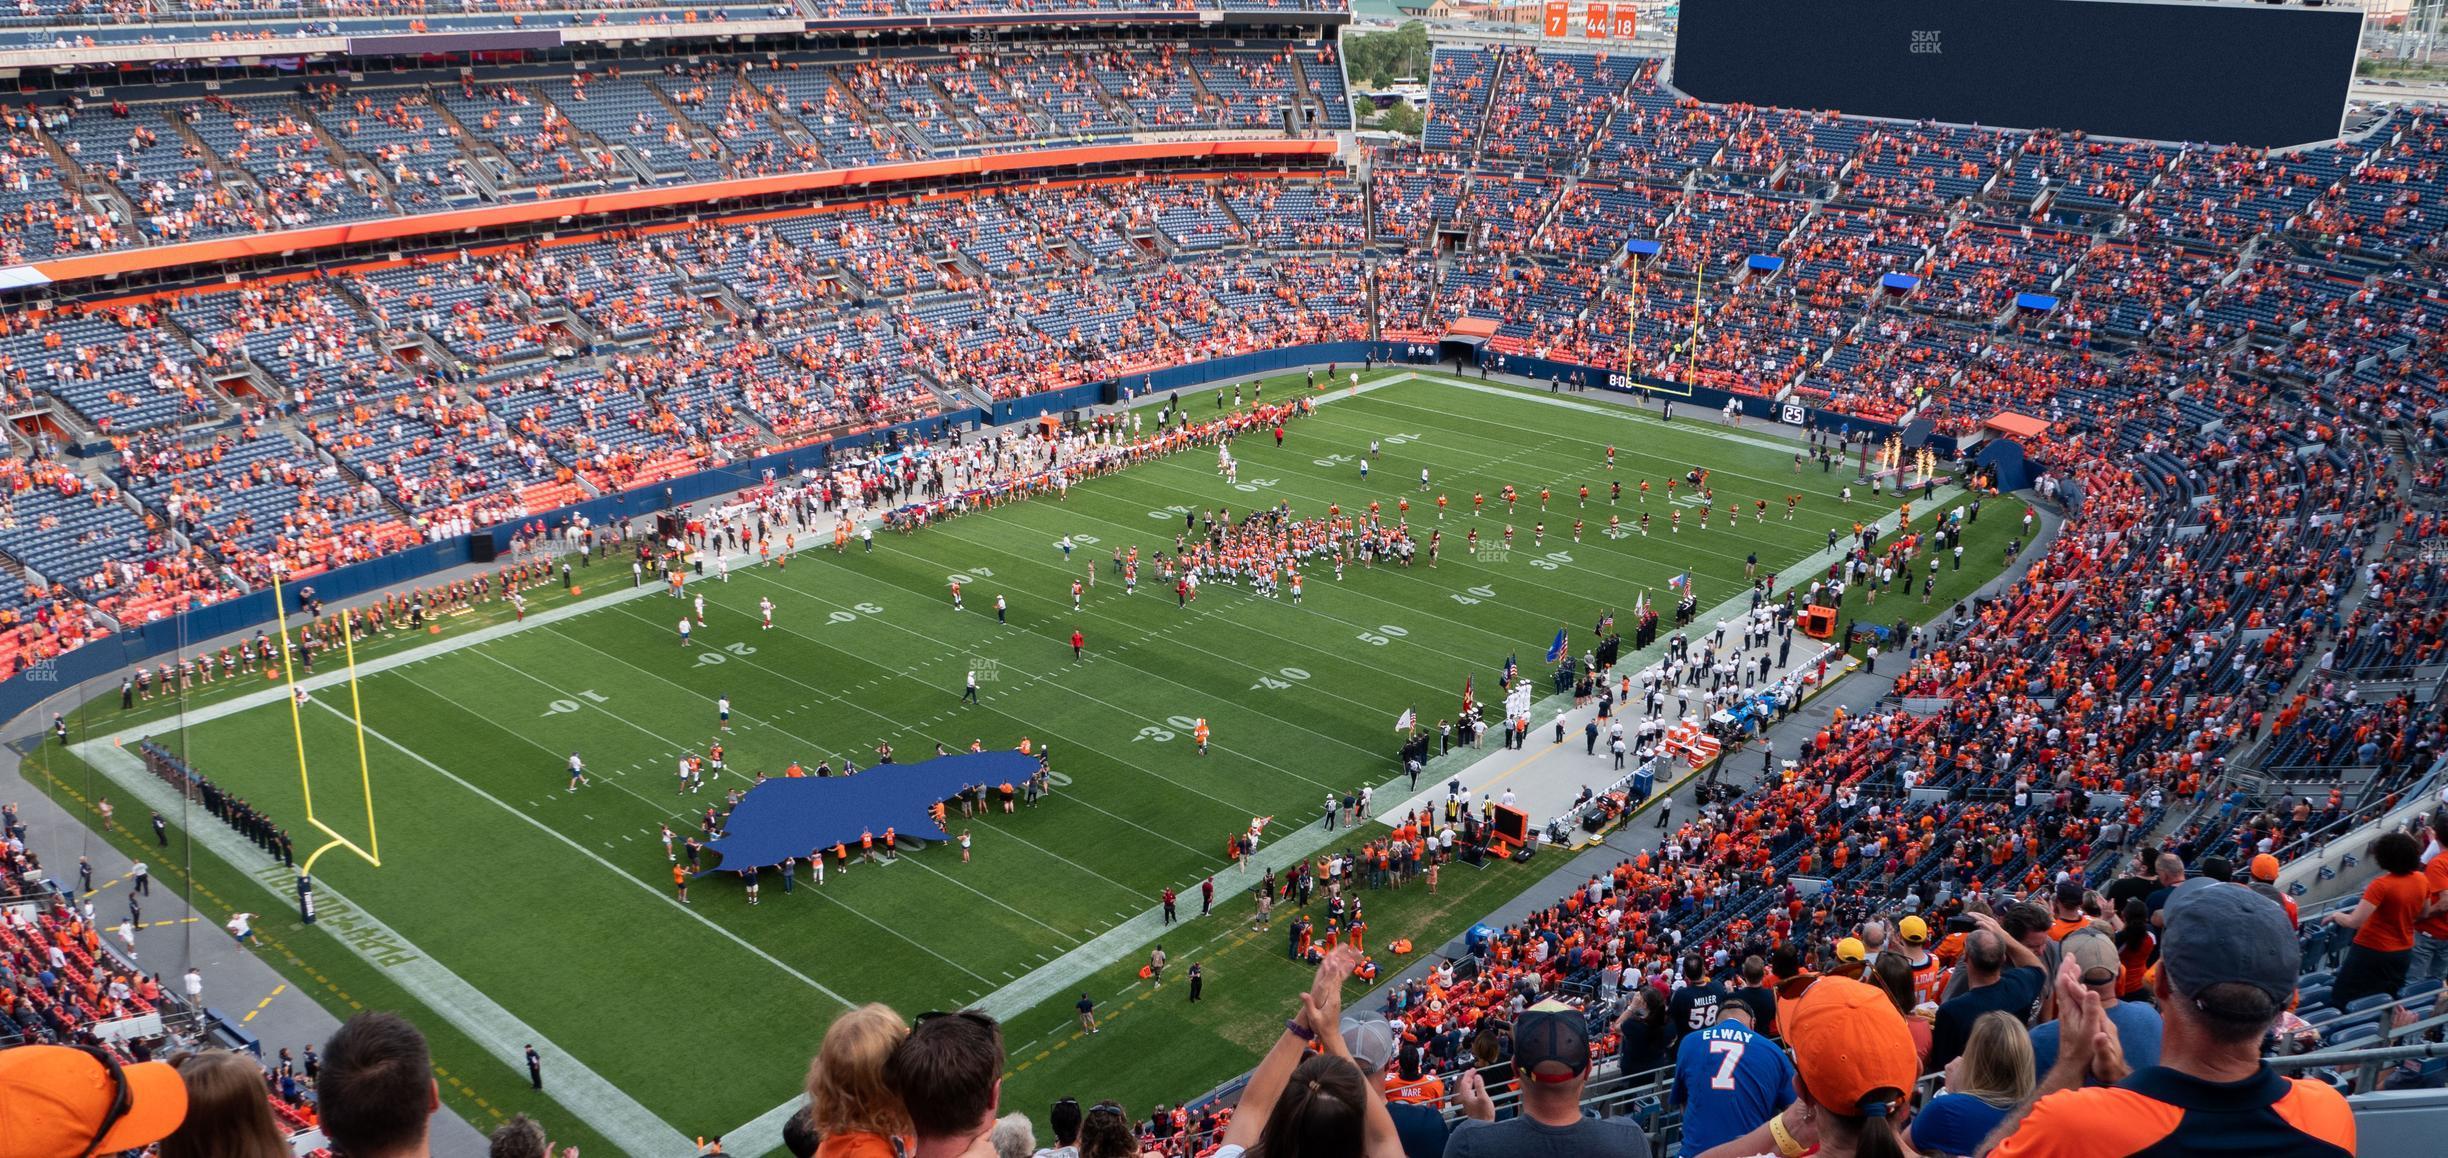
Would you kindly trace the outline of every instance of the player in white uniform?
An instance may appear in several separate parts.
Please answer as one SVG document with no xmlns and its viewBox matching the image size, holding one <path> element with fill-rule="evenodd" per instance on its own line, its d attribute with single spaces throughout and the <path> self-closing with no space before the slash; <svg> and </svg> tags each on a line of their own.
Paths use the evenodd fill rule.
<svg viewBox="0 0 2448 1158">
<path fill-rule="evenodd" d="M 731 730 L 728 722 L 731 712 L 731 703 L 726 695 L 718 696 L 717 702 L 718 720 L 721 731 L 727 732 Z"/>
<path fill-rule="evenodd" d="M 773 605 L 769 598 L 760 598 L 759 605 L 762 618 L 762 629 L 769 630 L 773 628 Z"/>
<path fill-rule="evenodd" d="M 693 600 L 694 612 L 694 618 L 699 626 L 703 626 L 705 622 L 705 605 L 702 593 L 695 595 Z"/>
</svg>

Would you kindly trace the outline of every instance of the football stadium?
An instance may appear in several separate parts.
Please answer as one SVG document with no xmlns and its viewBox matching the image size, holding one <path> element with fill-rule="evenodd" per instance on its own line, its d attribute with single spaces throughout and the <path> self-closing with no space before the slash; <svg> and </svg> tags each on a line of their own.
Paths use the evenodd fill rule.
<svg viewBox="0 0 2448 1158">
<path fill-rule="evenodd" d="M 2428 1153 L 2448 1114 L 2448 320 L 2448 66 L 2431 64 L 2441 4 L 2100 0 L 1418 4 L 1360 0 L 801 0 L 714 7 L 660 0 L 29 0 L 0 21 L 0 364 L 7 372 L 0 594 L 0 1158 L 410 1156 L 1673 1156 Z"/>
</svg>

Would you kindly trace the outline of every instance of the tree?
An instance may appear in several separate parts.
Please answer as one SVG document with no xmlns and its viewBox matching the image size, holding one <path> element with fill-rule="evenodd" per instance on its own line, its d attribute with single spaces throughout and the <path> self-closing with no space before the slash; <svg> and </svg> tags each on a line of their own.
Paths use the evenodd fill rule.
<svg viewBox="0 0 2448 1158">
<path fill-rule="evenodd" d="M 1393 32 L 1361 34 L 1343 41 L 1344 56 L 1349 74 L 1381 90 L 1401 78 L 1424 78 L 1429 72 L 1431 49 L 1426 25 L 1419 21 L 1408 21 Z"/>
<path fill-rule="evenodd" d="M 1418 137 L 1424 133 L 1424 121 L 1418 107 L 1406 100 L 1398 100 L 1385 112 L 1381 126 L 1388 131 L 1407 136 Z"/>
</svg>

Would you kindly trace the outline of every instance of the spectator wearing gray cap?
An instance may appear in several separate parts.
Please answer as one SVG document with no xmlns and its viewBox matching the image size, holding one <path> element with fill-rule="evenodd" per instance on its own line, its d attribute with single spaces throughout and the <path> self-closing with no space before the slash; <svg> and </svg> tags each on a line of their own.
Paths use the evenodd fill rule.
<svg viewBox="0 0 2448 1158">
<path fill-rule="evenodd" d="M 2158 1011 L 2147 1003 L 2121 1001 L 2117 995 L 2123 968 L 2116 944 L 2105 930 L 2096 926 L 2079 929 L 2062 940 L 2066 969 L 2079 970 L 2080 983 L 2100 996 L 2101 1011 L 2115 1026 L 2125 1062 L 2133 1069 L 2146 1069 L 2159 1064 L 2163 1023 Z M 2045 1072 L 2053 1066 L 2060 1046 L 2061 1022 L 2050 1021 L 2029 1030 L 2036 1071 Z M 2085 1084 L 2105 1084 L 2094 1077 Z"/>
<path fill-rule="evenodd" d="M 2262 1042 L 2294 991 L 2301 964 L 2300 945 L 2281 907 L 2245 887 L 2202 879 L 2172 889 L 2162 913 L 2161 966 L 2152 987 L 2164 1019 L 2160 1065 L 2137 1070 L 2128 1066 L 2114 1022 L 2103 1012 L 2101 993 L 2082 984 L 2082 962 L 2071 954 L 2055 979 L 2061 1021 L 2057 1059 L 2038 1087 L 2036 1100 L 1999 1126 L 1990 1156 L 2002 1158 L 2081 1154 L 2093 1158 L 2148 1154 L 2256 1153 L 2342 1158 L 2355 1153 L 2356 1127 L 2344 1097 L 2321 1081 L 2287 1078 L 2262 1063 Z M 2114 1085 L 2085 1088 L 2091 1077 Z"/>
<path fill-rule="evenodd" d="M 1436 1158 L 1443 1153 L 1449 1131 L 1441 1113 L 1433 1104 L 1417 1104 L 1399 1100 L 1394 1087 L 1396 1079 L 1387 1075 L 1387 1068 L 1399 1052 L 1404 1062 L 1400 1077 L 1405 1085 L 1415 1086 L 1424 1082 L 1417 1049 L 1404 1049 L 1392 1024 L 1381 1017 L 1345 1017 L 1340 1028 L 1356 1063 L 1371 1080 L 1380 1082 L 1386 1094 L 1386 1108 L 1406 1158 Z"/>
<path fill-rule="evenodd" d="M 1466 1119 L 1457 1123 L 1445 1147 L 1444 1158 L 1611 1158 L 1652 1153 L 1649 1140 L 1639 1125 L 1624 1119 L 1602 1119 L 1585 1114 L 1580 1104 L 1591 1063 L 1589 1027 L 1582 1011 L 1549 999 L 1523 1012 L 1515 1027 L 1514 1066 L 1523 1079 L 1519 1115 L 1496 1123 L 1494 1105 L 1476 1071 L 1464 1075 L 1458 1097 Z"/>
</svg>

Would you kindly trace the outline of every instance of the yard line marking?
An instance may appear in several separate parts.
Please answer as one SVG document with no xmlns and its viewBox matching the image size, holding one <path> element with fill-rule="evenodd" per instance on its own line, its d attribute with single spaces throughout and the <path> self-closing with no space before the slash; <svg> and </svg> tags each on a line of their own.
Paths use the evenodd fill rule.
<svg viewBox="0 0 2448 1158">
<path fill-rule="evenodd" d="M 1127 718 L 1142 716 L 1144 714 L 1124 709 L 1101 698 L 1072 687 L 1042 672 L 1034 674 L 1018 682 L 1022 684 L 1035 684 L 1045 686 L 1087 699 L 1111 709 Z M 1231 754 L 1257 765 L 1271 769 L 1297 780 L 1301 780 L 1317 787 L 1328 787 L 1326 783 L 1257 757 L 1244 750 L 1218 743 L 1211 746 L 1217 750 Z M 1229 807 L 1237 807 L 1219 797 L 1157 772 L 1142 765 L 1136 765 L 1148 774 L 1167 781 L 1184 790 L 1216 801 Z M 1374 756 L 1379 754 L 1358 746 L 1323 733 L 1318 733 L 1306 728 L 1300 728 L 1304 731 L 1310 731 L 1314 734 Z M 879 577 L 870 577 L 876 582 L 915 594 L 925 594 L 903 584 Z M 1196 689 L 1164 677 L 1160 674 L 1133 665 L 1133 670 L 1142 671 L 1180 686 L 1196 694 L 1205 695 Z M 910 629 L 897 624 L 875 619 L 876 622 L 924 640 L 926 637 Z M 794 631 L 793 634 L 800 634 L 802 638 L 808 638 L 822 646 L 847 654 L 851 654 L 844 649 L 823 642 Z M 821 605 L 830 606 L 839 606 L 808 593 L 802 593 Z M 1011 713 L 989 708 L 1008 719 L 1014 718 Z M 1048 732 L 1048 735 L 1068 740 L 1069 737 Z M 917 556 L 913 554 L 912 558 L 917 558 L 930 563 L 921 556 Z M 744 660 L 754 666 L 759 666 L 752 660 Z M 1000 698 L 1003 693 L 999 691 L 996 698 Z M 888 550 L 899 550 L 888 546 Z M 1068 668 L 1058 668 L 1057 672 Z M 1260 670 L 1253 667 L 1249 670 Z M 908 552 L 900 552 L 904 554 L 911 554 Z M 1423 687 L 1429 686 L 1422 683 Z M 791 678 L 785 675 L 786 679 Z M 791 682 L 801 682 L 795 680 Z"/>
<path fill-rule="evenodd" d="M 1144 890 L 1130 886 L 1095 871 L 1038 843 L 1004 830 L 988 825 L 983 831 L 1014 840 L 1109 884 L 1134 896 L 1142 895 Z"/>
<path fill-rule="evenodd" d="M 692 1149 L 690 1140 L 610 1082 L 415 945 L 362 906 L 354 905 L 325 880 L 317 888 L 325 903 L 350 906 L 353 918 L 381 935 L 381 947 L 370 949 L 354 938 L 333 938 L 494 1056 L 515 1056 L 532 1042 L 556 1072 L 554 1099 L 616 1146 L 638 1158 L 662 1158 Z M 71 749 L 126 791 L 168 815 L 180 808 L 179 795 L 146 769 L 134 753 L 107 737 L 82 742 Z M 226 826 L 204 825 L 189 829 L 189 836 L 279 900 L 294 902 L 293 873 L 283 871 L 254 845 Z"/>
<path fill-rule="evenodd" d="M 1170 635 L 1185 624 L 1178 618 L 1162 628 L 1150 629 L 1137 626 L 1108 608 L 1113 606 L 1110 601 L 1100 601 L 1099 610 L 1083 612 L 1088 616 L 1114 623 L 1119 630 L 1137 632 L 1137 638 L 1126 637 L 1123 643 L 1101 649 L 1106 654 L 1122 651 L 1155 635 Z M 1226 666 L 1259 675 L 1273 675 L 1272 671 L 1245 660 L 1233 658 L 1196 645 L 1175 641 L 1175 645 L 1213 657 Z M 947 535 L 966 546 L 1020 560 L 1025 565 L 1038 566 L 1061 573 L 1054 565 L 1008 550 Z M 1364 712 L 1377 712 L 1380 705 L 1365 704 L 1324 688 L 1311 689 L 1313 694 L 1342 701 Z M 1383 755 L 1376 750 L 1365 748 L 1338 737 L 1294 724 L 1300 730 L 1374 756 Z M 1412 678 L 1398 670 L 1386 668 L 1379 673 L 1394 675 L 1419 688 L 1441 692 L 1447 689 Z M 1171 678 L 1158 671 L 1130 664 L 1134 669 L 1192 691 L 1195 696 L 1207 694 Z M 1226 604 L 1219 602 L 1203 615 L 1192 613 L 1202 619 L 1228 613 L 1240 603 Z M 1342 659 L 1339 654 L 1304 644 L 1285 635 L 1281 639 L 1330 658 Z M 886 548 L 925 562 L 924 557 L 895 547 Z M 1366 631 L 1370 626 L 1342 620 L 1334 620 L 1348 626 L 1356 626 Z M 1365 667 L 1371 666 L 1364 661 L 1343 658 L 1343 662 Z M 1417 609 L 1403 606 L 1402 610 L 1407 614 Z M 1334 617 L 1320 615 L 1330 620 Z"/>
<path fill-rule="evenodd" d="M 554 828 L 520 812 L 488 792 L 370 726 L 363 726 L 364 733 L 457 785 L 573 849 L 623 880 L 709 929 L 848 1009 L 856 1005 L 811 977 L 685 905 Z M 310 701 L 345 721 L 351 717 L 319 699 Z"/>
<path fill-rule="evenodd" d="M 896 859 L 905 859 L 923 869 L 953 883 L 962 889 L 980 897 L 1061 937 L 1068 937 L 1062 930 L 973 887 L 966 883 L 913 857 Z"/>
<path fill-rule="evenodd" d="M 769 672 L 781 679 L 799 686 L 833 701 L 875 717 L 889 724 L 901 727 L 907 727 L 906 723 L 892 718 L 865 705 L 794 677 L 786 672 L 746 657 L 739 657 L 738 662 Z M 1237 813 L 1252 813 L 1252 807 L 1245 802 L 1237 803 L 1215 795 L 1141 765 L 1133 764 L 1133 768 L 1141 773 L 1169 783 L 1186 793 L 1202 797 Z M 1101 750 L 1096 746 L 1089 745 L 1070 734 L 1053 732 L 1040 726 L 1034 726 L 1012 713 L 994 707 L 981 705 L 987 711 L 1008 721 L 1024 734 L 1041 734 L 1090 751 Z M 838 645 L 832 644 L 793 629 L 781 628 L 788 633 L 807 640 L 815 646 L 844 656 L 861 663 L 873 663 L 867 659 Z M 925 640 L 919 633 L 885 620 L 875 619 L 870 621 Z M 1020 682 L 1042 684 L 1060 689 L 1061 685 L 1040 674 Z M 837 606 L 810 593 L 794 588 L 789 588 L 812 601 L 824 606 Z M 624 612 L 634 617 L 650 623 L 634 613 Z M 927 737 L 939 743 L 943 741 L 938 737 Z M 945 745 L 954 750 L 960 750 L 956 745 Z M 1263 765 L 1263 761 L 1252 761 Z M 1202 852 L 1202 856 L 1213 855 Z M 1187 849 L 1193 846 L 1183 845 Z"/>
</svg>

